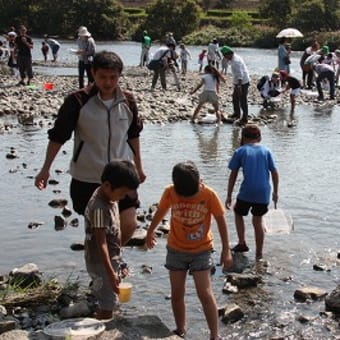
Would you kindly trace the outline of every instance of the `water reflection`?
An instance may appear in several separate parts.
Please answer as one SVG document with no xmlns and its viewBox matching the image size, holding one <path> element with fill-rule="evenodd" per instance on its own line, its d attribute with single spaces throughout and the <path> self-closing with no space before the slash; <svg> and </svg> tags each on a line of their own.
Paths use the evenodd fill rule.
<svg viewBox="0 0 340 340">
<path fill-rule="evenodd" d="M 202 161 L 208 163 L 217 159 L 218 155 L 218 136 L 221 129 L 213 124 L 208 125 L 195 125 L 193 129 L 196 135 L 198 142 L 198 148 Z"/>
</svg>

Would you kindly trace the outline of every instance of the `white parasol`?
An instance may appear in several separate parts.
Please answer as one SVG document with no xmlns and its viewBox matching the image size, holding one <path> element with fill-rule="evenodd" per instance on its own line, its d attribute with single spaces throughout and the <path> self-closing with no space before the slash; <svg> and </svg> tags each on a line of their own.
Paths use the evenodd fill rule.
<svg viewBox="0 0 340 340">
<path fill-rule="evenodd" d="M 294 28 L 288 28 L 281 30 L 276 36 L 276 38 L 298 38 L 303 37 L 303 34 L 298 30 Z"/>
</svg>

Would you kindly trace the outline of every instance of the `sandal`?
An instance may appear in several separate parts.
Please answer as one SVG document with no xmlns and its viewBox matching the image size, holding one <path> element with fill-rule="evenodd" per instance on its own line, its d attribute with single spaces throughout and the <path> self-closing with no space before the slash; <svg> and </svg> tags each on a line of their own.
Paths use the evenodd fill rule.
<svg viewBox="0 0 340 340">
<path fill-rule="evenodd" d="M 184 331 L 180 331 L 176 329 L 177 330 L 174 330 L 171 332 L 179 337 L 184 339 L 185 337 L 185 333 Z"/>
<path fill-rule="evenodd" d="M 248 252 L 249 250 L 248 246 L 246 244 L 242 245 L 240 244 L 238 244 L 231 249 L 231 250 L 235 252 Z"/>
</svg>

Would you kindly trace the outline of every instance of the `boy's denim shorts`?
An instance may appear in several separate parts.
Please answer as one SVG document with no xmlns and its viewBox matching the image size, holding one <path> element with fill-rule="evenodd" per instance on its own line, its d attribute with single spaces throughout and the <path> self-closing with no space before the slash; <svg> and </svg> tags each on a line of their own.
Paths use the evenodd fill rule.
<svg viewBox="0 0 340 340">
<path fill-rule="evenodd" d="M 213 251 L 212 250 L 204 251 L 199 253 L 195 253 L 181 252 L 173 249 L 167 246 L 167 251 L 166 262 L 165 266 L 168 270 L 175 271 L 188 271 L 188 269 L 190 273 L 197 271 L 202 271 L 211 269 L 214 265 L 214 263 L 212 255 Z"/>
</svg>

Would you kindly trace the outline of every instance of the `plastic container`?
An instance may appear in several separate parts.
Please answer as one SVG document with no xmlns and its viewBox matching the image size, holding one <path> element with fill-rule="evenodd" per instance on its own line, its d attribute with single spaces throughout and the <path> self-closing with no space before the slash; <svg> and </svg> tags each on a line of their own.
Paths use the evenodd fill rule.
<svg viewBox="0 0 340 340">
<path fill-rule="evenodd" d="M 122 303 L 126 303 L 130 301 L 132 292 L 132 284 L 127 282 L 121 282 L 119 286 L 119 302 Z"/>
<path fill-rule="evenodd" d="M 46 82 L 44 85 L 44 89 L 47 90 L 53 90 L 54 86 L 54 84 L 49 82 Z"/>
</svg>

